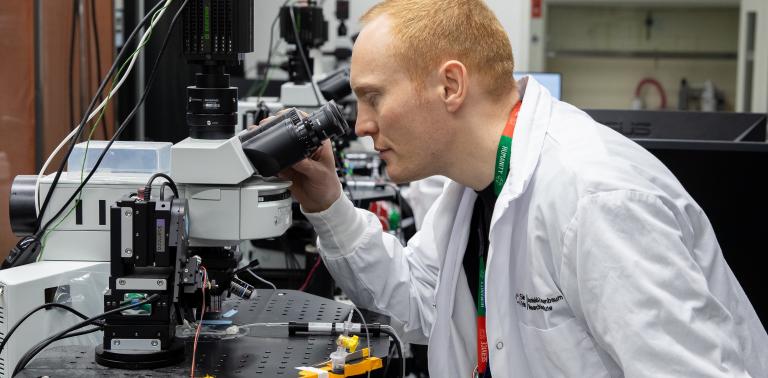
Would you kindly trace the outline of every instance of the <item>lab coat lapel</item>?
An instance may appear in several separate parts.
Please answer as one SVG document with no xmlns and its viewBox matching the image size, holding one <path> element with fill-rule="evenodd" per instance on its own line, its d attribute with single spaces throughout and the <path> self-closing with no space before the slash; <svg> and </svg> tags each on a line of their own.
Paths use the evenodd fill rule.
<svg viewBox="0 0 768 378">
<path fill-rule="evenodd" d="M 507 208 L 510 202 L 520 196 L 525 190 L 537 166 L 551 116 L 552 98 L 540 84 L 531 77 L 526 77 L 518 82 L 522 98 L 522 103 L 519 113 L 513 137 L 512 154 L 510 161 L 510 170 L 505 184 L 497 200 L 491 222 L 491 230 Z"/>
<path fill-rule="evenodd" d="M 468 225 L 470 221 L 476 195 L 473 190 L 452 181 L 446 189 L 448 195 L 455 196 L 458 208 L 455 214 L 455 222 L 446 231 L 450 230 L 449 239 L 439 276 L 435 299 L 437 316 L 430 335 L 428 356 L 429 354 L 429 371 L 437 376 L 456 376 L 457 372 L 466 371 L 471 372 L 471 362 L 466 358 L 459 358 L 457 341 L 467 342 L 472 340 L 456 340 L 459 336 L 453 329 L 453 310 L 459 276 L 469 232 Z"/>
<path fill-rule="evenodd" d="M 515 252 L 511 247 L 510 235 L 515 224 L 517 207 L 514 201 L 524 193 L 537 167 L 550 119 L 552 106 L 552 97 L 533 78 L 527 77 L 519 82 L 523 100 L 513 137 L 512 154 L 510 161 L 510 171 L 505 184 L 496 202 L 491 222 L 489 239 L 490 243 L 485 286 L 488 306 L 486 322 L 489 344 L 498 349 L 504 342 L 506 335 L 506 348 L 503 355 L 497 351 L 491 350 L 492 371 L 515 371 L 522 376 L 527 376 L 529 372 L 524 350 L 519 350 L 514 341 L 521 337 L 517 328 L 508 324 L 517 324 L 516 316 L 509 299 L 508 291 L 512 289 L 511 261 Z M 501 224 L 497 232 L 496 224 Z"/>
<path fill-rule="evenodd" d="M 469 231 L 467 226 L 470 222 L 476 196 L 473 190 L 452 181 L 446 189 L 445 213 L 455 215 L 453 224 L 441 231 L 447 233 L 448 242 L 442 260 L 436 291 L 435 303 L 437 307 L 435 323 L 430 334 L 429 349 L 429 371 L 436 376 L 462 376 L 471 373 L 475 360 L 470 355 L 462 359 L 456 348 L 462 348 L 472 350 L 475 340 L 461 340 L 453 325 L 454 318 L 464 318 L 463 314 L 454 314 L 455 302 L 457 298 L 457 287 Z M 491 223 L 491 248 L 487 264 L 489 268 L 486 278 L 486 289 L 489 276 L 499 277 L 497 284 L 502 287 L 508 286 L 509 277 L 498 272 L 494 275 L 493 250 L 494 252 L 493 227 L 507 210 L 511 201 L 520 196 L 524 191 L 537 165 L 549 121 L 551 106 L 551 99 L 535 80 L 529 77 L 520 81 L 521 93 L 525 93 L 518 118 L 513 144 L 509 177 L 497 201 Z M 509 265 L 507 260 L 500 261 L 499 270 Z M 472 309 L 471 297 L 466 307 Z"/>
</svg>

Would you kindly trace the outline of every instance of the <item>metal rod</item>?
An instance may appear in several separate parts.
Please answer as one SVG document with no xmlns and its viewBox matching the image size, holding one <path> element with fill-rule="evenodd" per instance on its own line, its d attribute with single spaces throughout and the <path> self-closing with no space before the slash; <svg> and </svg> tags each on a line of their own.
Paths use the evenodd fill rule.
<svg viewBox="0 0 768 378">
<path fill-rule="evenodd" d="M 88 103 L 88 96 L 90 89 L 88 85 L 89 71 L 88 69 L 89 65 L 87 21 L 85 13 L 85 0 L 78 0 L 78 8 L 80 35 L 80 83 L 79 87 L 80 101 L 80 114 L 84 113 Z"/>
<path fill-rule="evenodd" d="M 34 3 L 34 52 L 35 56 L 34 63 L 34 95 L 35 107 L 34 130 L 35 134 L 34 138 L 35 142 L 34 154 L 35 168 L 36 171 L 42 167 L 44 151 L 43 134 L 44 109 L 43 102 L 42 58 L 44 53 L 42 45 L 43 9 L 42 8 L 43 4 L 42 0 L 36 0 Z"/>
<path fill-rule="evenodd" d="M 135 69 L 136 80 L 135 95 L 136 100 L 142 97 L 146 83 L 146 72 L 145 53 L 141 52 L 138 56 Z M 144 141 L 146 137 L 145 132 L 145 106 L 140 106 L 135 117 L 135 136 L 137 141 Z M 136 20 L 141 20 L 145 15 L 145 0 L 140 0 L 136 2 L 136 11 L 137 15 Z M 149 46 L 146 46 L 145 51 L 149 49 Z"/>
<path fill-rule="evenodd" d="M 734 60 L 738 57 L 736 52 L 694 52 L 650 51 L 617 51 L 595 50 L 549 50 L 546 55 L 551 58 L 569 57 L 578 58 L 636 58 L 659 59 L 691 59 L 714 60 Z"/>
</svg>

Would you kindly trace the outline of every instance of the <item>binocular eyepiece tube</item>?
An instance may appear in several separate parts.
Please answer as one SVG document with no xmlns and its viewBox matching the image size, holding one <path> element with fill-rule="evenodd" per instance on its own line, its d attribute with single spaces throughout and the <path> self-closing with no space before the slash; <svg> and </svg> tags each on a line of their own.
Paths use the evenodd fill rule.
<svg viewBox="0 0 768 378">
<path fill-rule="evenodd" d="M 307 117 L 303 117 L 295 108 L 291 109 L 257 128 L 243 133 L 239 137 L 244 153 L 259 174 L 263 176 L 273 176 L 282 170 L 313 154 L 322 144 L 327 139 L 341 136 L 349 132 L 349 127 L 335 102 L 331 101 Z"/>
</svg>

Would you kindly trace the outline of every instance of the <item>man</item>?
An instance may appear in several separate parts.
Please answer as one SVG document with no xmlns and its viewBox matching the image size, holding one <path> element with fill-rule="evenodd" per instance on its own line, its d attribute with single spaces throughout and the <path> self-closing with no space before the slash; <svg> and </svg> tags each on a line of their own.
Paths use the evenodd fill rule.
<svg viewBox="0 0 768 378">
<path fill-rule="evenodd" d="M 497 19 L 481 0 L 393 0 L 380 3 L 362 17 L 363 28 L 354 47 L 351 70 L 352 87 L 358 98 L 357 135 L 371 135 L 393 181 L 404 182 L 442 174 L 452 180 L 427 214 L 421 229 L 404 247 L 382 229 L 375 215 L 355 208 L 341 191 L 328 145 L 282 174 L 294 182 L 291 190 L 318 232 L 321 255 L 340 286 L 360 306 L 382 310 L 403 323 L 406 341 L 429 344 L 429 372 L 436 377 L 467 377 L 473 374 L 500 377 L 598 377 L 639 376 L 752 377 L 768 375 L 768 337 L 744 293 L 725 262 L 706 216 L 670 172 L 642 147 L 594 121 L 578 109 L 556 100 L 532 78 L 514 82 L 511 45 Z"/>
</svg>

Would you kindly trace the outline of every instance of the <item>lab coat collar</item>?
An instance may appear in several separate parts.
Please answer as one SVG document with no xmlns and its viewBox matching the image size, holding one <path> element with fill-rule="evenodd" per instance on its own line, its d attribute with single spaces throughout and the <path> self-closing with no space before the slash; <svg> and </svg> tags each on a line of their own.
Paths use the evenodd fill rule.
<svg viewBox="0 0 768 378">
<path fill-rule="evenodd" d="M 435 355 L 439 352 L 446 352 L 441 348 L 435 348 L 436 345 L 462 345 L 467 351 L 472 350 L 474 340 L 458 342 L 458 335 L 451 328 L 451 322 L 446 320 L 460 315 L 455 314 L 455 300 L 468 299 L 468 304 L 460 303 L 461 311 L 472 307 L 471 296 L 457 298 L 456 292 L 462 265 L 462 258 L 446 258 L 450 256 L 462 256 L 467 244 L 468 230 L 467 225 L 471 217 L 474 202 L 477 196 L 475 190 L 451 180 L 443 192 L 443 202 L 453 204 L 448 213 L 454 214 L 455 221 L 450 232 L 450 240 L 446 248 L 446 253 L 441 256 L 442 262 L 436 293 L 435 303 L 443 304 L 438 310 L 441 314 L 433 325 L 430 334 L 430 372 L 441 372 L 445 370 L 445 365 L 434 362 L 446 357 Z M 510 172 L 496 203 L 491 222 L 491 230 L 500 217 L 505 213 L 509 203 L 524 192 L 537 166 L 550 119 L 552 97 L 533 78 L 527 77 L 518 82 L 522 98 L 522 103 L 513 137 L 512 154 L 510 161 Z M 471 366 L 464 366 L 470 361 L 456 357 L 454 366 L 460 370 L 471 371 Z M 494 248 L 492 247 L 489 256 L 489 266 L 494 256 Z M 486 276 L 486 289 L 488 280 L 490 276 Z"/>
<path fill-rule="evenodd" d="M 513 137 L 512 152 L 510 163 L 510 170 L 505 184 L 496 203 L 504 205 L 516 198 L 524 192 L 537 166 L 542 148 L 549 124 L 552 106 L 552 96 L 531 76 L 527 76 L 518 81 L 522 103 L 519 113 Z"/>
<path fill-rule="evenodd" d="M 503 212 L 498 210 L 508 207 L 509 202 L 520 196 L 525 190 L 537 166 L 549 125 L 553 99 L 547 90 L 532 77 L 527 76 L 518 81 L 518 85 L 522 102 L 513 136 L 512 153 L 510 161 L 510 170 L 503 188 L 497 200 L 491 222 L 491 229 Z M 464 192 L 464 196 L 472 200 L 476 194 L 472 190 L 452 180 L 446 189 L 452 192 Z"/>
</svg>

